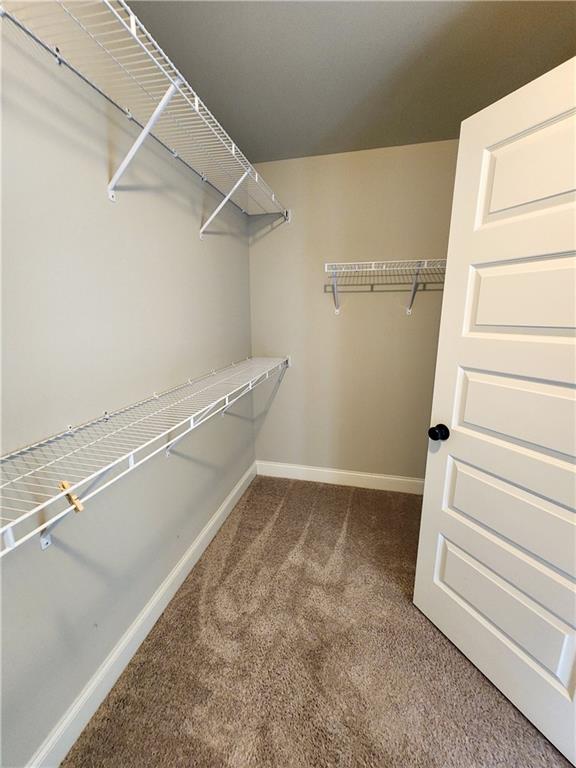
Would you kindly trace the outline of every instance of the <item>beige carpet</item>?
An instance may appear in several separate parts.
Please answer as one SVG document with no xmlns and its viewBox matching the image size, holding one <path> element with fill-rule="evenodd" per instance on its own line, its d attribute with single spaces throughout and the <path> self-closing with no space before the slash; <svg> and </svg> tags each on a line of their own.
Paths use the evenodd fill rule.
<svg viewBox="0 0 576 768">
<path fill-rule="evenodd" d="M 384 768 L 556 768 L 570 765 L 533 727 L 411 604 L 421 497 L 260 477 L 256 479 L 149 635 L 64 762 L 65 768 L 271 767 L 284 768 L 376 766 Z"/>
</svg>

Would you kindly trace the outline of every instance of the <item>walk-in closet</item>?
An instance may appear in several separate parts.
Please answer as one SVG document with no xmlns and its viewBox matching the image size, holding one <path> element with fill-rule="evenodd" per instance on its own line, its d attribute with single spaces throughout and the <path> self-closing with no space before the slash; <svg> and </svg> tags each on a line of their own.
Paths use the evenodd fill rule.
<svg viewBox="0 0 576 768">
<path fill-rule="evenodd" d="M 2 342 L 0 524 L 1 768 L 569 768 L 576 760 L 576 1 L 262 0 L 1 0 Z"/>
</svg>

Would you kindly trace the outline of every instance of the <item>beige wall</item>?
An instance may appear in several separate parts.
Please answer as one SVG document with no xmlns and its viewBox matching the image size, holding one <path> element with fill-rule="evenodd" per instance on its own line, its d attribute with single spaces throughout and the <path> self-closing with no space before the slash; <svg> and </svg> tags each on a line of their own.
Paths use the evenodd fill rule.
<svg viewBox="0 0 576 768">
<path fill-rule="evenodd" d="M 257 459 L 411 477 L 423 477 L 442 293 L 418 294 L 412 317 L 405 316 L 406 292 L 367 295 L 343 294 L 341 316 L 335 316 L 330 295 L 323 294 L 324 262 L 399 259 L 445 258 L 447 245 L 457 146 L 456 140 L 260 164 L 260 170 L 281 198 L 293 209 L 293 223 L 270 230 L 260 222 L 253 229 L 250 253 L 253 354 L 291 353 L 294 362 L 259 432 L 256 447 Z"/>
<path fill-rule="evenodd" d="M 199 220 L 219 201 L 192 173 L 148 141 L 124 180 L 116 205 L 107 200 L 105 187 L 111 172 L 136 135 L 133 125 L 9 25 L 3 23 L 2 312 L 2 453 L 250 354 L 250 276 L 253 284 L 253 354 L 292 354 L 294 362 L 264 419 L 270 387 L 258 395 L 256 429 L 260 459 L 405 475 L 422 475 L 441 295 L 418 295 L 414 317 L 404 316 L 405 294 L 344 296 L 342 316 L 335 318 L 329 296 L 322 294 L 324 260 L 439 257 L 445 254 L 456 145 L 451 142 L 273 163 L 262 168 L 280 196 L 294 208 L 294 223 L 266 232 L 261 221 L 253 233 L 250 275 L 246 219 L 228 207 L 219 220 L 222 235 L 198 240 Z M 251 404 L 245 401 L 238 418 L 216 418 L 188 437 L 169 460 L 159 456 L 94 499 L 84 513 L 62 523 L 45 553 L 36 538 L 2 560 L 2 765 L 23 766 L 65 713 L 254 458 Z"/>
<path fill-rule="evenodd" d="M 228 207 L 217 223 L 222 235 L 198 240 L 200 213 L 214 207 L 219 200 L 189 171 L 152 142 L 147 142 L 124 180 L 115 205 L 107 200 L 106 187 L 110 172 L 135 137 L 134 125 L 6 22 L 1 25 L 3 45 L 2 294 L 3 332 L 3 452 L 119 407 L 250 354 L 248 242 L 245 217 Z M 67 710 L 255 457 L 250 402 L 243 402 L 241 413 L 249 418 L 215 418 L 184 440 L 170 458 L 157 457 L 89 502 L 84 513 L 68 518 L 55 532 L 53 545 L 42 553 L 37 537 L 2 559 L 2 766 L 23 766 Z"/>
</svg>

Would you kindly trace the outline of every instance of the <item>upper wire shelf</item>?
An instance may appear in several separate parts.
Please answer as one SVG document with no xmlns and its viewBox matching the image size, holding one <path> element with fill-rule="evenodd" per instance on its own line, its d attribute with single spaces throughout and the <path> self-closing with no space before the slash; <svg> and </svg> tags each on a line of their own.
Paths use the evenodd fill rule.
<svg viewBox="0 0 576 768">
<path fill-rule="evenodd" d="M 168 452 L 186 435 L 210 418 L 227 410 L 240 398 L 273 375 L 279 374 L 278 384 L 289 365 L 289 358 L 252 358 L 186 383 L 100 418 L 16 451 L 0 458 L 0 557 L 39 533 L 42 549 L 50 544 L 52 528 L 73 510 L 78 511 L 95 495 L 161 451 Z"/>
<path fill-rule="evenodd" d="M 148 134 L 152 135 L 177 157 L 225 196 L 224 201 L 204 225 L 202 231 L 229 199 L 247 214 L 280 214 L 288 221 L 289 214 L 266 183 L 132 11 L 124 0 L 71 0 L 67 2 L 17 2 L 7 0 L 0 7 L 0 14 L 9 19 L 54 55 L 58 64 L 64 64 L 121 109 L 142 128 L 142 132 L 110 181 L 108 192 L 113 201 L 118 181 Z"/>
<path fill-rule="evenodd" d="M 330 283 L 324 285 L 324 291 L 333 294 L 336 315 L 340 313 L 340 304 L 339 293 L 344 292 L 375 292 L 393 290 L 395 286 L 411 285 L 409 302 L 406 308 L 406 314 L 411 315 L 417 290 L 425 290 L 432 286 L 441 286 L 444 282 L 446 267 L 446 259 L 428 259 L 426 260 L 411 260 L 325 263 L 325 272 L 330 275 Z"/>
</svg>

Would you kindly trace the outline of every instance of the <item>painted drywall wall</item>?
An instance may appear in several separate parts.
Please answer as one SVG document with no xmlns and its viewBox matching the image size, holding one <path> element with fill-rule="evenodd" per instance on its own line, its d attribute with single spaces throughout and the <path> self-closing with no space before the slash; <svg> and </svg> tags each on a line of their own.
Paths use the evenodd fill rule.
<svg viewBox="0 0 576 768">
<path fill-rule="evenodd" d="M 327 280 L 323 270 L 325 262 L 445 258 L 458 142 L 446 141 L 260 164 L 259 169 L 294 213 L 292 224 L 278 227 L 262 221 L 253 226 L 250 250 L 253 353 L 260 355 L 281 351 L 291 355 L 294 364 L 258 432 L 256 450 L 258 460 L 280 462 L 407 477 L 423 477 L 442 292 L 418 293 L 412 316 L 406 316 L 407 292 L 342 295 L 341 316 L 335 316 L 331 296 L 322 291 Z"/>
<path fill-rule="evenodd" d="M 437 257 L 445 254 L 456 146 L 455 141 L 267 164 L 262 170 L 295 211 L 291 226 L 257 222 L 250 238 L 254 354 L 293 354 L 294 366 L 273 399 L 271 386 L 259 393 L 255 420 L 248 400 L 236 409 L 240 417 L 216 418 L 185 440 L 170 459 L 157 458 L 92 501 L 86 511 L 60 525 L 51 548 L 42 553 L 35 539 L 2 560 L 2 765 L 24 766 L 52 731 L 254 458 L 254 424 L 260 459 L 411 476 L 422 474 L 441 294 L 419 295 L 412 318 L 402 312 L 406 294 L 344 296 L 342 316 L 334 317 L 330 297 L 322 292 L 324 260 Z M 246 219 L 228 207 L 219 220 L 220 235 L 198 241 L 198 224 L 219 198 L 155 143 L 148 141 L 124 180 L 116 205 L 107 201 L 106 181 L 135 136 L 135 128 L 125 118 L 8 24 L 2 25 L 2 216 L 3 337 L 2 453 L 250 354 L 249 264 Z"/>
<path fill-rule="evenodd" d="M 199 241 L 199 221 L 220 199 L 156 143 L 148 140 L 124 180 L 116 204 L 108 201 L 105 184 L 137 133 L 126 118 L 13 27 L 3 23 L 2 44 L 3 384 L 2 452 L 10 450 L 132 402 L 250 354 L 249 268 L 246 218 L 228 206 L 214 226 L 220 234 Z M 250 402 L 233 409 L 246 418 L 216 417 L 179 444 L 171 458 L 157 457 L 92 500 L 84 512 L 66 520 L 56 531 L 53 545 L 42 553 L 37 537 L 2 559 L 2 766 L 25 766 L 254 459 Z"/>
</svg>

